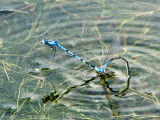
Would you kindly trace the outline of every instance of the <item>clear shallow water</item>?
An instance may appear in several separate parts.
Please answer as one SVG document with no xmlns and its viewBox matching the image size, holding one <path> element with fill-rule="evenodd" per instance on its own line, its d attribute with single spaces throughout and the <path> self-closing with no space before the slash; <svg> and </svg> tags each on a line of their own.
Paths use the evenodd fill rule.
<svg viewBox="0 0 160 120">
<path fill-rule="evenodd" d="M 160 70 L 159 66 L 160 62 L 159 52 L 160 48 L 159 31 L 160 28 L 159 23 L 159 1 L 121 1 L 71 1 L 62 1 L 57 1 L 31 2 L 25 3 L 24 1 L 20 2 L 11 2 L 1 1 L 0 18 L 0 79 L 0 88 L 1 92 L 0 111 L 1 119 L 51 119 L 98 119 L 102 120 L 109 119 L 118 119 L 122 120 L 135 119 L 160 119 L 160 105 L 159 101 L 160 97 L 160 83 L 159 85 Z M 108 70 L 115 72 L 116 76 L 113 78 L 106 78 L 106 83 L 98 77 L 86 84 L 84 80 L 90 80 L 97 75 L 94 70 L 86 65 L 81 63 L 75 58 L 70 56 L 65 52 L 57 48 L 56 56 L 53 58 L 52 50 L 42 45 L 41 40 L 45 38 L 58 40 L 60 44 L 98 67 L 102 64 L 104 58 L 107 54 L 107 50 L 111 42 L 109 38 L 116 34 L 120 39 L 119 51 L 114 56 L 124 56 L 129 62 L 131 73 L 130 87 L 123 95 L 115 96 L 116 93 L 110 90 L 118 91 L 126 87 L 126 81 L 125 64 L 120 61 L 116 61 L 108 66 Z M 41 101 L 44 98 L 56 92 L 59 97 L 45 104 Z"/>
</svg>

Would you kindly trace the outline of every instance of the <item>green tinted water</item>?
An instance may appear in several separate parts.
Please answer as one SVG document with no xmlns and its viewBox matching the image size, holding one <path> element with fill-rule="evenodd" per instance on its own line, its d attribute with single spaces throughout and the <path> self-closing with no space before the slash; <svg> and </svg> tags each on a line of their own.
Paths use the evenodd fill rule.
<svg viewBox="0 0 160 120">
<path fill-rule="evenodd" d="M 160 86 L 159 82 L 160 72 L 160 60 L 159 53 L 160 49 L 159 30 L 159 18 L 160 10 L 159 6 L 160 2 L 158 0 L 152 1 L 130 1 L 124 0 L 120 1 L 102 0 L 82 1 L 84 0 L 74 1 L 53 0 L 39 1 L 23 1 L 19 2 L 2 0 L 0 6 L 0 92 L 0 119 L 57 119 L 61 120 L 74 119 L 104 120 L 109 119 L 118 119 L 122 120 L 135 119 L 152 119 L 156 120 L 160 119 L 160 105 L 159 101 L 160 97 Z M 55 56 L 53 58 L 52 49 L 45 47 L 41 42 L 43 38 L 58 40 L 59 43 L 74 53 L 78 55 L 99 68 L 106 55 L 111 42 L 110 36 L 116 35 L 120 38 L 121 42 L 118 50 L 114 56 L 122 56 L 128 60 L 131 70 L 130 88 L 121 94 L 116 93 L 127 86 L 127 79 L 125 71 L 125 64 L 121 61 L 117 60 L 108 66 L 107 70 L 115 73 L 115 77 L 108 77 L 104 79 L 98 77 L 94 70 L 81 62 L 75 58 L 70 56 L 65 52 L 58 48 Z"/>
</svg>

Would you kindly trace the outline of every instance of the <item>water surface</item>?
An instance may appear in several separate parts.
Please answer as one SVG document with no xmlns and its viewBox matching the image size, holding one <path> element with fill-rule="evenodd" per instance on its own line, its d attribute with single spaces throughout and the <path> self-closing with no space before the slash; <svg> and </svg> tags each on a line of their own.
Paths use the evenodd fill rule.
<svg viewBox="0 0 160 120">
<path fill-rule="evenodd" d="M 0 89 L 1 93 L 0 110 L 0 119 L 58 119 L 60 120 L 75 119 L 104 120 L 109 119 L 113 120 L 118 119 L 123 120 L 134 119 L 151 120 L 149 119 L 160 120 L 160 105 L 159 101 L 160 97 L 160 86 L 159 82 L 160 74 L 160 53 L 159 55 L 160 47 L 160 28 L 159 21 L 160 9 L 158 0 L 151 1 L 147 0 L 135 1 L 122 0 L 106 1 L 102 0 L 96 1 L 97 0 L 87 1 L 83 0 L 75 1 L 51 0 L 37 1 L 24 1 L 18 2 L 1 0 L 0 5 Z M 115 36 L 120 39 L 120 45 L 116 47 L 118 50 L 112 57 L 121 56 L 128 60 L 131 72 L 131 78 L 129 84 L 129 89 L 121 94 L 117 94 L 121 90 L 127 87 L 127 79 L 125 67 L 125 63 L 121 60 L 113 61 L 106 69 L 115 73 L 115 77 L 108 77 L 104 80 L 96 75 L 98 74 L 90 67 L 76 59 L 57 47 L 55 56 L 50 48 L 43 45 L 41 41 L 44 38 L 57 40 L 60 44 L 94 65 L 100 67 Z"/>
</svg>

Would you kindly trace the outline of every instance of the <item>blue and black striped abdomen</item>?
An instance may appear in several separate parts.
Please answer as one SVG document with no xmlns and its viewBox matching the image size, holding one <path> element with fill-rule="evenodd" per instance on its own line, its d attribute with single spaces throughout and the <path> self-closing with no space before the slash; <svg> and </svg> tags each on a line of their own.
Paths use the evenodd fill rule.
<svg viewBox="0 0 160 120">
<path fill-rule="evenodd" d="M 70 51 L 58 44 L 57 45 L 57 46 L 65 51 L 71 55 L 77 58 L 84 63 L 85 63 L 93 68 L 98 72 L 100 71 L 98 68 L 91 64 L 85 61 L 85 60 L 74 54 Z"/>
</svg>

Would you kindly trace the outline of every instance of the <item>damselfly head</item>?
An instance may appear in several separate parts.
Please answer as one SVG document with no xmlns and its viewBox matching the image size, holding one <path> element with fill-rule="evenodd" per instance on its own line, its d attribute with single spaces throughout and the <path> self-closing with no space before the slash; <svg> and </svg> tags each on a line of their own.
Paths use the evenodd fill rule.
<svg viewBox="0 0 160 120">
<path fill-rule="evenodd" d="M 59 43 L 55 40 L 53 40 L 43 39 L 42 43 L 50 46 L 54 46 L 58 44 Z"/>
<path fill-rule="evenodd" d="M 43 45 L 44 44 L 48 43 L 48 40 L 44 38 L 42 41 Z"/>
</svg>

